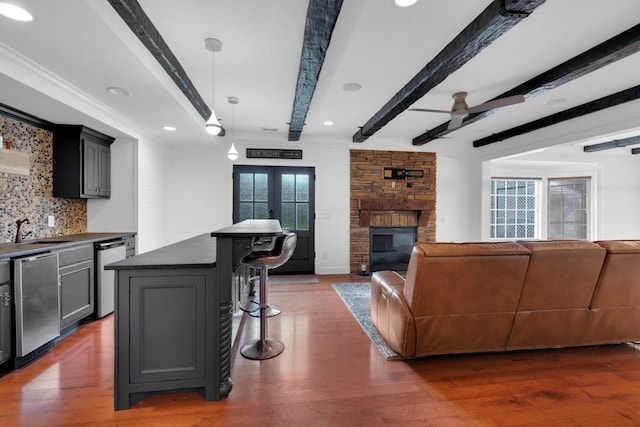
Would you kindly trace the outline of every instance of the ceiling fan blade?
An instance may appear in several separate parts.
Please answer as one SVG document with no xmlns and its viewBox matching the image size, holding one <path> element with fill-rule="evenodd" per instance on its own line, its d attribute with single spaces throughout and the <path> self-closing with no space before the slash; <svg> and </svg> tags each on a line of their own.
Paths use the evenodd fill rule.
<svg viewBox="0 0 640 427">
<path fill-rule="evenodd" d="M 525 102 L 524 96 L 520 95 L 513 96 L 507 97 L 491 101 L 472 107 L 468 109 L 469 114 L 471 114 L 485 111 L 515 104 Z"/>
<path fill-rule="evenodd" d="M 448 125 L 447 129 L 449 130 L 453 130 L 459 128 L 461 125 L 464 118 L 465 117 L 459 117 L 455 118 L 452 118 Z"/>
<path fill-rule="evenodd" d="M 410 108 L 409 111 L 428 112 L 443 113 L 447 114 L 451 114 L 451 111 L 449 110 L 428 109 L 416 108 Z"/>
</svg>

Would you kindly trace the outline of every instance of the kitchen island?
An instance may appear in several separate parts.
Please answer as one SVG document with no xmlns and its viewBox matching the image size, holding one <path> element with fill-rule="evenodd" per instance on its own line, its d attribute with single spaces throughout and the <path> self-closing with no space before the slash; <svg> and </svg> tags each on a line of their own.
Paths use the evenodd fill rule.
<svg viewBox="0 0 640 427">
<path fill-rule="evenodd" d="M 108 265 L 107 269 L 116 270 L 116 290 L 114 406 L 116 410 L 125 409 L 154 392 L 186 390 L 198 390 L 207 401 L 216 401 L 226 397 L 231 390 L 231 348 L 237 327 L 233 320 L 235 301 L 238 297 L 234 275 L 242 257 L 251 251 L 253 241 L 259 237 L 280 235 L 281 229 L 278 220 L 249 220 Z"/>
</svg>

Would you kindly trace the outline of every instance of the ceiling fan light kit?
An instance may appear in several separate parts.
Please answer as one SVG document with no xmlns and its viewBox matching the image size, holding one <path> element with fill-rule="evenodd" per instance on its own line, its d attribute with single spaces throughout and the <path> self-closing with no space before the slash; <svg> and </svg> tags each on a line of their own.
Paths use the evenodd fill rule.
<svg viewBox="0 0 640 427">
<path fill-rule="evenodd" d="M 500 108 L 523 102 L 525 101 L 524 96 L 518 95 L 502 98 L 490 101 L 471 107 L 470 108 L 466 102 L 466 97 L 468 93 L 464 91 L 460 91 L 453 94 L 454 103 L 450 111 L 444 110 L 433 109 L 413 108 L 409 109 L 410 111 L 442 113 L 449 114 L 451 118 L 447 128 L 449 130 L 454 130 L 458 128 L 462 125 L 463 120 L 471 114 L 477 113 Z"/>
</svg>

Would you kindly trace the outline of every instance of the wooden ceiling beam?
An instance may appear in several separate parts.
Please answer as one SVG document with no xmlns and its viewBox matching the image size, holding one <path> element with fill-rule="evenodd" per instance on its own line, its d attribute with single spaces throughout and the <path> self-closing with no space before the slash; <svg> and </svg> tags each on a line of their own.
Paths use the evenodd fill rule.
<svg viewBox="0 0 640 427">
<path fill-rule="evenodd" d="M 288 141 L 299 141 L 305 121 L 321 70 L 331 39 L 332 33 L 339 15 L 343 0 L 310 0 L 308 6 L 304 38 L 293 106 L 289 128 Z"/>
<path fill-rule="evenodd" d="M 492 99 L 493 100 L 515 95 L 524 95 L 527 100 L 569 82 L 640 51 L 640 24 L 631 28 L 543 73 L 512 89 Z M 414 145 L 423 145 L 433 140 L 452 132 L 447 129 L 448 121 L 412 139 Z M 494 113 L 497 110 L 490 110 L 485 112 L 471 114 L 464 120 L 461 127 L 471 124 Z"/>
<path fill-rule="evenodd" d="M 640 85 L 633 87 L 560 112 L 551 115 L 486 137 L 473 142 L 473 147 L 480 147 L 530 132 L 559 123 L 631 101 L 636 100 L 640 98 Z"/>
<path fill-rule="evenodd" d="M 640 136 L 636 136 L 617 140 L 613 140 L 601 143 L 584 146 L 583 149 L 584 152 L 595 152 L 609 149 L 618 148 L 624 147 L 632 145 L 640 144 Z"/>
<path fill-rule="evenodd" d="M 352 138 L 353 142 L 363 142 L 379 130 L 454 72 L 460 68 L 493 42 L 528 16 L 538 7 L 543 4 L 545 0 L 495 0 L 464 29 L 441 51 L 355 133 Z"/>
<path fill-rule="evenodd" d="M 136 0 L 108 0 L 111 5 L 142 43 L 154 57 L 194 107 L 199 114 L 206 120 L 210 117 L 211 111 L 193 84 L 178 60 L 172 52 L 154 25 Z"/>
<path fill-rule="evenodd" d="M 633 155 L 640 154 L 640 148 L 633 148 L 631 151 L 631 152 Z"/>
</svg>

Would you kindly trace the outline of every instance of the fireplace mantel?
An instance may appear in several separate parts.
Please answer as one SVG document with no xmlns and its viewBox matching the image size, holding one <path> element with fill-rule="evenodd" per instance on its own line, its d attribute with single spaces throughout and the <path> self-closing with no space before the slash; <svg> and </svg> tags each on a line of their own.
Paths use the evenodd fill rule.
<svg viewBox="0 0 640 427">
<path fill-rule="evenodd" d="M 381 211 L 415 211 L 418 215 L 418 225 L 426 226 L 430 216 L 435 208 L 435 202 L 431 200 L 403 199 L 358 199 L 359 221 L 360 226 L 370 226 L 371 218 L 373 213 Z"/>
</svg>

